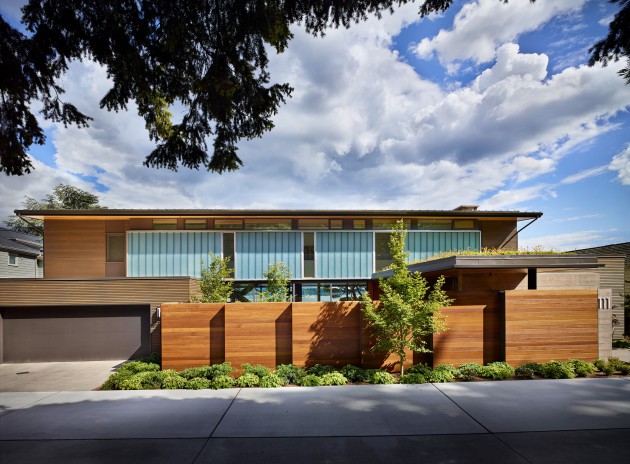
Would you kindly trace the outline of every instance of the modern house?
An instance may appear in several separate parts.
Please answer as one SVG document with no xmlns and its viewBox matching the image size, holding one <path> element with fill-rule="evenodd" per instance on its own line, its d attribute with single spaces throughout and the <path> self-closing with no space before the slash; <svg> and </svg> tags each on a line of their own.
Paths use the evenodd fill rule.
<svg viewBox="0 0 630 464">
<path fill-rule="evenodd" d="M 43 267 L 42 244 L 41 238 L 32 235 L 19 232 L 0 227 L 0 278 L 39 278 L 43 277 Z"/>
<path fill-rule="evenodd" d="M 465 205 L 452 210 L 118 210 L 21 210 L 17 215 L 44 220 L 45 279 L 0 282 L 0 313 L 2 317 L 3 350 L 0 361 L 8 362 L 91 359 L 120 359 L 161 350 L 160 305 L 166 302 L 186 302 L 195 291 L 203 262 L 207 262 L 211 253 L 230 259 L 238 301 L 249 301 L 264 284 L 264 273 L 270 263 L 283 262 L 291 271 L 291 297 L 294 302 L 331 302 L 357 299 L 366 290 L 377 296 L 377 276 L 391 261 L 388 246 L 391 227 L 401 218 L 407 229 L 407 246 L 412 261 L 422 260 L 442 252 L 488 248 L 518 249 L 518 232 L 542 216 L 542 212 L 484 211 Z M 499 295 L 503 291 L 565 288 L 566 278 L 544 279 L 542 269 L 551 276 L 557 271 L 593 269 L 599 265 L 596 257 L 583 257 L 579 259 L 542 257 L 520 261 L 467 259 L 458 261 L 439 260 L 428 264 L 435 275 L 446 274 L 446 288 L 481 311 L 488 320 L 483 326 L 483 338 L 488 340 L 483 360 L 497 360 L 503 356 L 500 346 Z M 585 280 L 577 286 L 591 291 L 596 323 L 598 279 Z"/>
</svg>

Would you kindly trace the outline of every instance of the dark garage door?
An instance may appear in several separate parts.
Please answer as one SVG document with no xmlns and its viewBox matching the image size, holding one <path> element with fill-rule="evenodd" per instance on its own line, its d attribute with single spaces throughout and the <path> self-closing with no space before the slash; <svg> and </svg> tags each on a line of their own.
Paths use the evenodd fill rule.
<svg viewBox="0 0 630 464">
<path fill-rule="evenodd" d="M 2 334 L 3 362 L 38 362 L 61 361 L 112 360 L 133 358 L 148 355 L 150 351 L 150 313 L 148 304 L 133 306 L 105 306 L 0 308 L 2 319 Z"/>
</svg>

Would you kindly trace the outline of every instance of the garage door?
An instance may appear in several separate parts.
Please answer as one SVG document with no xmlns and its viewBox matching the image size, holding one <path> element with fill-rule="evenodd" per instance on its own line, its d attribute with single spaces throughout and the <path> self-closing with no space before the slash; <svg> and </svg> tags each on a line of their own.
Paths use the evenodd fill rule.
<svg viewBox="0 0 630 464">
<path fill-rule="evenodd" d="M 38 307 L 16 308 L 0 308 L 2 319 L 2 362 L 39 362 L 62 361 L 111 360 L 128 359 L 148 355 L 150 351 L 150 313 L 148 305 L 129 306 Z"/>
</svg>

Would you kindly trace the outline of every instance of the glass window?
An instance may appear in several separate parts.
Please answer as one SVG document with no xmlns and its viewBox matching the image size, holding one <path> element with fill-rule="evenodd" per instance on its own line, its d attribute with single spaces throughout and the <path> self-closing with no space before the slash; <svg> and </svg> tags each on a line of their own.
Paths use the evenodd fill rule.
<svg viewBox="0 0 630 464">
<path fill-rule="evenodd" d="M 240 283 L 234 285 L 231 300 L 233 302 L 252 302 L 256 301 L 257 296 L 262 290 L 262 285 L 255 283 Z"/>
<path fill-rule="evenodd" d="M 376 271 L 380 271 L 391 264 L 393 262 L 389 248 L 390 234 L 388 233 L 375 233 L 375 251 L 376 265 L 375 267 Z"/>
<path fill-rule="evenodd" d="M 331 301 L 348 301 L 347 294 L 347 284 L 331 284 Z"/>
<path fill-rule="evenodd" d="M 291 219 L 244 219 L 244 229 L 253 230 L 291 230 Z"/>
<path fill-rule="evenodd" d="M 358 285 L 350 284 L 348 286 L 347 297 L 348 301 L 361 301 L 361 298 L 364 293 L 367 293 L 367 285 Z"/>
<path fill-rule="evenodd" d="M 234 251 L 235 247 L 234 240 L 234 233 L 222 233 L 222 250 L 223 258 L 228 258 L 228 268 L 233 270 L 230 276 L 232 278 L 234 278 Z"/>
<path fill-rule="evenodd" d="M 302 284 L 302 302 L 318 302 L 318 285 L 306 285 Z"/>
<path fill-rule="evenodd" d="M 106 234 L 106 262 L 125 262 L 125 234 Z"/>
<path fill-rule="evenodd" d="M 206 219 L 186 219 L 184 228 L 187 229 L 206 229 L 207 227 L 207 223 Z"/>
<path fill-rule="evenodd" d="M 353 220 L 353 229 L 366 229 L 366 221 L 364 220 L 355 220 L 357 219 Z"/>
<path fill-rule="evenodd" d="M 328 219 L 298 219 L 298 229 L 316 229 L 314 230 L 328 229 L 329 225 L 328 223 Z"/>
<path fill-rule="evenodd" d="M 315 258 L 314 237 L 314 233 L 310 232 L 306 232 L 302 235 L 304 235 L 303 251 L 304 257 L 304 278 L 315 278 Z"/>
<path fill-rule="evenodd" d="M 457 229 L 474 229 L 474 221 L 472 220 L 455 220 L 454 223 L 454 228 Z"/>
<path fill-rule="evenodd" d="M 331 219 L 330 222 L 330 229 L 342 229 L 343 227 L 343 220 L 339 219 Z"/>
<path fill-rule="evenodd" d="M 448 220 L 418 220 L 418 230 L 452 230 L 452 221 Z"/>
<path fill-rule="evenodd" d="M 373 219 L 373 229 L 378 230 L 385 230 L 392 229 L 396 223 L 400 219 L 381 218 Z M 411 229 L 411 219 L 403 219 L 405 229 Z"/>
<path fill-rule="evenodd" d="M 176 230 L 177 228 L 177 219 L 154 219 L 153 222 L 153 229 L 158 230 Z"/>
<path fill-rule="evenodd" d="M 319 301 L 326 302 L 330 302 L 331 300 L 331 284 L 325 283 L 321 283 L 323 284 L 319 284 Z"/>
<path fill-rule="evenodd" d="M 243 219 L 215 219 L 214 223 L 215 225 L 215 229 L 243 229 Z"/>
<path fill-rule="evenodd" d="M 18 266 L 19 264 L 19 259 L 18 255 L 10 253 L 8 255 L 8 265 L 13 266 Z"/>
</svg>

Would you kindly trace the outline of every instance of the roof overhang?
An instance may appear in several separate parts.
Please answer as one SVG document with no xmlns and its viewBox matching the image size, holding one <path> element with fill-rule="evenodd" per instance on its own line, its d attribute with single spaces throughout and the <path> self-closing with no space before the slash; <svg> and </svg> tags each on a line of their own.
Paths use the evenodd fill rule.
<svg viewBox="0 0 630 464">
<path fill-rule="evenodd" d="M 579 255 L 502 255 L 500 256 L 455 256 L 408 265 L 408 269 L 412 272 L 428 273 L 433 272 L 444 272 L 454 270 L 502 270 L 536 268 L 566 268 L 570 269 L 595 268 L 599 266 L 597 256 Z M 393 274 L 391 270 L 378 272 L 373 274 L 373 278 L 384 277 L 389 277 Z"/>
<path fill-rule="evenodd" d="M 474 218 L 495 219 L 510 218 L 518 220 L 536 219 L 542 216 L 542 212 L 498 211 L 465 211 L 443 210 L 281 210 L 277 209 L 262 210 L 240 209 L 91 209 L 87 210 L 15 210 L 16 215 L 36 219 L 75 219 L 79 218 L 100 219 L 122 219 L 152 217 L 186 218 L 201 217 L 237 217 L 268 218 L 289 217 L 293 218 L 306 217 L 391 217 L 396 218 L 413 216 L 414 217 L 463 218 Z"/>
</svg>

